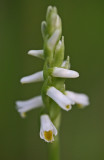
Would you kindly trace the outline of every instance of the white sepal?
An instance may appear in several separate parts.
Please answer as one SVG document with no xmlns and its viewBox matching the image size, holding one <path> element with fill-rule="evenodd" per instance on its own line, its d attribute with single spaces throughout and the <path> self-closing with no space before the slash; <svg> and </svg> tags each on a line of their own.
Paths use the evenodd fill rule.
<svg viewBox="0 0 104 160">
<path fill-rule="evenodd" d="M 39 82 L 43 81 L 43 71 L 38 71 L 40 72 L 37 72 L 31 75 L 24 77 L 19 81 L 24 84 L 24 83 L 28 83 Z"/>
<path fill-rule="evenodd" d="M 43 106 L 42 96 L 41 98 L 41 96 L 37 96 L 37 97 L 32 98 L 28 100 L 22 101 L 16 101 L 17 110 L 21 115 L 23 117 L 25 112 L 26 112 L 33 109 L 38 108 Z"/>
<path fill-rule="evenodd" d="M 74 102 L 68 98 L 67 97 L 66 95 L 65 95 L 54 87 L 50 87 L 47 91 L 47 95 L 55 101 L 62 109 L 67 110 L 65 111 L 71 110 L 72 107 L 71 106 L 72 104 L 73 106 Z"/>
<path fill-rule="evenodd" d="M 52 35 L 48 40 L 47 45 L 50 50 L 52 50 L 54 47 L 59 38 L 60 34 L 60 30 L 58 29 L 56 30 L 55 31 Z"/>
<path fill-rule="evenodd" d="M 54 141 L 54 134 L 56 137 L 57 133 L 57 129 L 56 128 L 51 121 L 48 115 L 46 114 L 42 115 L 41 114 L 40 121 L 41 125 L 40 126 L 40 138 L 45 140 L 46 142 L 50 142 Z"/>
<path fill-rule="evenodd" d="M 79 73 L 75 71 L 62 68 L 54 67 L 52 74 L 53 77 L 68 78 L 75 78 L 79 77 Z"/>
<path fill-rule="evenodd" d="M 80 105 L 80 108 L 82 108 L 88 105 L 89 105 L 89 99 L 87 95 L 82 93 L 77 93 L 70 91 L 66 91 L 65 93 L 68 98 L 72 99 L 75 103 Z"/>
<path fill-rule="evenodd" d="M 61 66 L 62 67 L 64 68 L 66 63 L 66 60 L 64 60 Z"/>
<path fill-rule="evenodd" d="M 44 52 L 43 50 L 30 50 L 29 52 L 28 50 L 28 54 L 36 57 L 41 58 L 43 59 L 44 57 L 43 51 Z"/>
<path fill-rule="evenodd" d="M 71 65 L 69 61 L 69 56 L 67 56 L 67 60 L 64 60 L 61 66 L 62 68 L 66 68 L 66 66 L 68 70 L 69 69 L 71 68 Z"/>
</svg>

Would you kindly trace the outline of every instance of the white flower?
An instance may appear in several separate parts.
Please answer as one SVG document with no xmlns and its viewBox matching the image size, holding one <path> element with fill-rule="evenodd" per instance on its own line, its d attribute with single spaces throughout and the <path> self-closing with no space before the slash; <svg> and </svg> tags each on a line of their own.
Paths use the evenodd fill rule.
<svg viewBox="0 0 104 160">
<path fill-rule="evenodd" d="M 44 55 L 43 52 L 45 51 L 41 50 L 31 50 L 27 52 L 29 53 L 28 54 L 36 57 L 44 59 Z"/>
<path fill-rule="evenodd" d="M 37 96 L 37 97 L 32 98 L 28 100 L 22 101 L 16 101 L 16 103 L 17 109 L 21 116 L 24 117 L 25 117 L 25 112 L 26 112 L 33 109 L 38 108 L 43 106 L 42 96 L 41 98 L 41 96 Z"/>
<path fill-rule="evenodd" d="M 53 77 L 68 78 L 75 78 L 79 77 L 79 73 L 75 71 L 62 68 L 54 67 L 52 74 Z"/>
<path fill-rule="evenodd" d="M 19 81 L 24 84 L 24 83 L 28 83 L 39 82 L 43 81 L 43 71 L 39 71 L 41 72 L 37 72 L 31 75 L 24 77 Z"/>
<path fill-rule="evenodd" d="M 46 142 L 50 142 L 54 141 L 54 134 L 56 137 L 57 133 L 57 130 L 51 121 L 48 115 L 44 114 L 45 115 L 41 115 L 40 120 L 41 125 L 40 128 L 40 138 L 45 140 Z"/>
<path fill-rule="evenodd" d="M 72 107 L 70 106 L 74 104 L 74 103 L 71 99 L 67 98 L 68 97 L 54 87 L 50 87 L 47 91 L 47 95 L 55 101 L 62 109 L 67 110 L 65 111 L 71 110 Z"/>
<path fill-rule="evenodd" d="M 89 105 L 89 99 L 87 95 L 86 94 L 71 92 L 73 91 L 66 91 L 65 93 L 67 97 L 71 99 L 77 104 L 79 104 L 79 107 L 82 108 L 88 105 Z"/>
</svg>

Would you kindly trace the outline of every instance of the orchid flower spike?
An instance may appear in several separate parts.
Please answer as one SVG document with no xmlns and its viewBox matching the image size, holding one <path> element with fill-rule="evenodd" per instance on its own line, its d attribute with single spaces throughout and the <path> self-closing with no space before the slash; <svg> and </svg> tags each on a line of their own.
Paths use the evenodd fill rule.
<svg viewBox="0 0 104 160">
<path fill-rule="evenodd" d="M 44 60 L 44 63 L 43 70 L 35 73 L 31 75 L 21 78 L 20 82 L 23 84 L 28 83 L 40 82 L 43 81 L 43 85 L 41 91 L 40 90 L 41 94 L 42 95 L 34 97 L 31 99 L 23 101 L 18 101 L 16 102 L 17 110 L 23 118 L 24 116 L 25 118 L 25 113 L 30 110 L 37 108 L 42 107 L 40 114 L 40 138 L 44 140 L 46 142 L 53 142 L 55 137 L 56 136 L 59 129 L 61 117 L 61 109 L 66 111 L 70 111 L 75 103 L 80 105 L 83 108 L 88 105 L 89 105 L 89 101 L 88 96 L 84 94 L 80 94 L 70 91 L 65 91 L 65 79 L 68 78 L 78 78 L 80 74 L 76 71 L 72 70 L 70 70 L 70 61 L 69 54 L 66 59 L 67 60 L 64 59 L 65 47 L 64 41 L 64 37 L 62 34 L 62 22 L 56 7 L 49 6 L 47 10 L 46 16 L 46 20 L 41 22 L 41 29 L 43 40 L 43 49 L 37 50 L 32 50 L 28 51 L 28 55 L 31 55 L 40 58 Z M 55 144 L 56 145 L 57 144 L 57 140 Z"/>
<path fill-rule="evenodd" d="M 40 138 L 45 140 L 46 142 L 50 142 L 54 141 L 54 134 L 56 137 L 57 133 L 57 129 L 56 128 L 51 121 L 48 115 L 44 114 L 45 115 L 41 115 L 40 120 L 41 125 L 40 128 Z"/>
</svg>

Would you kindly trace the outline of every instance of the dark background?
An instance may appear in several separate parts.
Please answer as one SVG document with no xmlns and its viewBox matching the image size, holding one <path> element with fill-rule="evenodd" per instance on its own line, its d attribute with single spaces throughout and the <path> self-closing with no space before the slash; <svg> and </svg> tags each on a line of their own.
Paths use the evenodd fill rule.
<svg viewBox="0 0 104 160">
<path fill-rule="evenodd" d="M 62 19 L 63 27 L 63 34 L 65 38 L 65 57 L 70 54 L 72 70 L 76 70 L 80 73 L 80 77 L 77 79 L 66 80 L 66 85 L 68 89 L 78 92 L 83 92 L 89 95 L 91 104 L 85 110 L 80 110 L 75 107 L 69 112 L 62 111 L 62 119 L 60 131 L 61 159 L 68 160 L 104 160 L 104 87 L 104 0 L 63 0 L 65 1 L 59 0 L 20 0 L 16 1 L 12 0 L 0 0 L 0 159 L 3 160 L 41 160 L 47 160 L 47 150 L 48 144 L 39 138 L 39 128 L 38 124 L 39 116 L 39 109 L 29 112 L 26 119 L 21 119 L 15 108 L 15 101 L 19 99 L 27 99 L 40 94 L 42 83 L 31 84 L 27 85 L 21 85 L 19 81 L 21 77 L 31 74 L 42 69 L 43 61 L 31 56 L 27 56 L 27 51 L 31 49 L 42 49 L 43 42 L 40 27 L 41 21 L 45 19 L 46 10 L 49 5 L 54 5 L 58 8 L 58 12 Z"/>
</svg>

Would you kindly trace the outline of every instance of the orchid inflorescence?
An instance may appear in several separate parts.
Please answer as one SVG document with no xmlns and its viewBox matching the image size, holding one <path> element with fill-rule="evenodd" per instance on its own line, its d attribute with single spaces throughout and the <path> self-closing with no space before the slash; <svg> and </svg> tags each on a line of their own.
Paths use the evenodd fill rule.
<svg viewBox="0 0 104 160">
<path fill-rule="evenodd" d="M 87 95 L 83 94 L 76 93 L 71 91 L 66 91 L 65 86 L 65 78 L 75 78 L 79 77 L 79 73 L 73 70 L 70 70 L 70 66 L 69 57 L 68 55 L 66 60 L 64 60 L 64 38 L 65 37 L 61 36 L 62 32 L 62 28 L 61 19 L 58 14 L 57 11 L 56 7 L 49 6 L 47 10 L 46 19 L 46 21 L 43 21 L 41 25 L 41 29 L 44 43 L 43 50 L 31 50 L 27 53 L 30 55 L 40 58 L 44 60 L 44 64 L 43 71 L 40 71 L 29 76 L 24 77 L 19 81 L 23 84 L 28 83 L 39 82 L 44 81 L 41 93 L 41 96 L 34 97 L 31 99 L 24 101 L 17 101 L 16 103 L 18 111 L 23 118 L 27 115 L 25 113 L 30 110 L 40 107 L 42 107 L 42 109 L 40 117 L 40 138 L 45 140 L 46 142 L 50 142 L 54 141 L 54 136 L 57 136 L 60 120 L 61 109 L 68 111 L 72 109 L 72 105 L 77 104 L 80 108 L 84 108 L 85 106 L 89 105 L 89 100 Z"/>
</svg>

